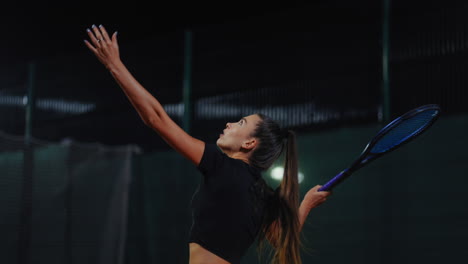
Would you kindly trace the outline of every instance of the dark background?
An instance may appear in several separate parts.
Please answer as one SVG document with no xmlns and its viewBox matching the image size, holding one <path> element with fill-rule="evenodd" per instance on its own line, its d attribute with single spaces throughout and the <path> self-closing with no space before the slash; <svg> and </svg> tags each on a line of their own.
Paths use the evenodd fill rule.
<svg viewBox="0 0 468 264">
<path fill-rule="evenodd" d="M 122 219 L 128 219 L 128 232 L 113 232 L 112 235 L 125 235 L 125 263 L 185 263 L 188 258 L 187 237 L 191 223 L 190 201 L 200 179 L 199 173 L 144 124 L 110 75 L 83 44 L 88 26 L 104 24 L 110 32 L 118 30 L 122 59 L 134 75 L 163 105 L 176 122 L 183 125 L 181 108 L 184 73 L 184 32 L 189 29 L 193 33 L 191 85 L 194 108 L 190 133 L 201 140 L 214 141 L 226 123 L 258 111 L 268 114 L 285 126 L 298 132 L 300 167 L 305 177 L 301 185 L 301 196 L 316 184 L 322 184 L 351 163 L 368 141 L 386 122 L 382 116 L 383 48 L 389 44 L 390 119 L 419 105 L 437 103 L 442 107 L 442 115 L 433 128 L 412 143 L 363 168 L 337 189 L 325 205 L 313 210 L 304 233 L 313 254 L 304 256 L 304 263 L 443 263 L 462 260 L 467 234 L 466 185 L 467 133 L 466 101 L 467 97 L 468 1 L 421 1 L 391 0 L 389 10 L 389 42 L 384 41 L 384 1 L 364 0 L 356 1 L 334 0 L 281 4 L 250 2 L 91 2 L 24 2 L 17 4 L 2 3 L 0 21 L 0 131 L 17 137 L 2 136 L 1 200 L 12 226 L 1 225 L 15 237 L 4 236 L 3 252 L 26 257 L 28 239 L 33 238 L 31 260 L 38 256 L 50 263 L 78 262 L 90 254 L 102 254 L 112 243 L 100 247 L 86 234 L 101 235 L 94 232 L 97 222 L 82 225 L 79 216 L 102 220 L 100 214 L 74 211 L 78 208 L 108 212 L 92 200 L 102 201 L 100 179 L 108 187 L 115 182 L 112 171 L 99 167 L 95 153 L 104 154 L 121 148 L 102 148 L 102 144 L 119 145 L 135 144 L 145 151 L 145 155 L 132 155 L 132 182 L 123 182 L 132 190 L 115 192 L 118 197 L 129 198 L 128 214 L 122 214 Z M 22 139 L 26 126 L 25 98 L 31 86 L 36 93 L 36 108 L 33 112 L 32 131 L 38 153 L 35 157 Z M 85 191 L 78 191 L 76 182 L 66 182 L 81 174 Z M 255 253 L 250 250 L 243 263 L 257 263 Z M 34 215 L 40 215 L 44 221 L 39 223 L 19 210 Z M 66 217 L 67 221 L 53 222 L 47 212 L 56 217 Z M 65 230 L 66 237 L 58 224 L 77 224 Z M 107 162 L 111 168 L 118 168 L 122 161 Z M 272 186 L 279 183 L 270 178 L 268 172 L 264 175 Z M 28 222 L 15 221 L 27 219 L 34 230 L 28 233 Z M 97 142 L 90 153 L 87 142 Z M 118 200 L 113 206 L 126 209 Z M 117 223 L 117 218 L 110 214 L 110 222 Z M 18 248 L 18 252 L 9 253 L 9 248 Z M 88 173 L 87 168 L 97 169 L 95 173 Z M 51 200 L 36 198 L 45 195 Z M 49 234 L 53 230 L 57 240 Z M 75 146 L 66 138 L 75 140 Z"/>
<path fill-rule="evenodd" d="M 246 19 L 275 13 L 278 14 L 291 9 L 296 9 L 319 4 L 293 3 L 285 3 L 279 4 L 254 1 L 237 1 L 233 3 L 214 1 L 131 1 L 122 2 L 108 1 L 78 1 L 72 2 L 55 0 L 42 2 L 28 1 L 20 3 L 5 3 L 2 7 L 2 30 L 4 38 L 1 45 L 3 59 L 2 64 L 13 62 L 43 59 L 73 53 L 82 53 L 84 47 L 80 41 L 86 37 L 85 29 L 93 24 L 103 24 L 114 30 L 120 30 L 125 41 L 134 41 L 166 36 L 171 33 L 189 28 L 198 28 L 228 23 L 237 23 Z"/>
<path fill-rule="evenodd" d="M 3 4 L 1 20 L 0 72 L 1 118 L 0 129 L 10 134 L 23 135 L 25 130 L 24 97 L 32 83 L 36 96 L 36 107 L 32 121 L 32 136 L 39 139 L 57 141 L 69 138 L 84 142 L 99 142 L 112 145 L 136 144 L 147 151 L 168 148 L 167 144 L 146 127 L 110 75 L 83 43 L 87 36 L 85 30 L 93 24 L 102 24 L 111 32 L 118 31 L 122 59 L 133 74 L 163 105 L 176 122 L 182 124 L 185 30 L 193 32 L 190 86 L 194 108 L 190 134 L 205 140 L 214 140 L 227 122 L 258 111 L 269 114 L 285 126 L 301 131 L 313 131 L 389 121 L 382 117 L 383 110 L 382 73 L 384 2 L 367 0 L 352 1 L 330 0 L 280 3 L 238 1 L 234 2 L 194 2 L 182 1 L 160 2 L 143 1 L 115 2 L 30 2 L 18 4 Z M 462 98 L 466 98 L 466 72 L 467 3 L 460 1 L 397 1 L 391 1 L 389 9 L 389 29 L 390 117 L 395 117 L 417 106 L 435 103 L 442 105 L 444 114 L 457 114 L 465 112 Z"/>
<path fill-rule="evenodd" d="M 236 105 L 244 107 L 280 107 L 292 102 L 310 104 L 312 100 L 323 109 L 333 108 L 343 114 L 349 106 L 369 113 L 351 119 L 355 122 L 375 121 L 379 95 L 380 49 L 380 5 L 371 1 L 363 1 L 350 4 L 333 1 L 317 1 L 313 3 L 270 4 L 258 2 L 217 3 L 213 2 L 190 3 L 184 2 L 156 3 L 152 2 L 104 3 L 79 3 L 69 4 L 56 1 L 45 4 L 5 8 L 2 26 L 8 41 L 2 42 L 2 94 L 23 97 L 27 92 L 30 72 L 28 64 L 35 65 L 32 80 L 38 100 L 62 100 L 66 102 L 83 102 L 95 105 L 92 111 L 75 114 L 63 110 L 49 111 L 37 108 L 33 120 L 33 137 L 54 141 L 69 137 L 80 141 L 113 144 L 135 143 L 149 151 L 168 147 L 144 125 L 111 77 L 83 43 L 87 37 L 85 30 L 93 24 L 104 24 L 110 33 L 118 30 L 122 59 L 138 80 L 164 104 L 178 104 L 182 102 L 184 59 L 184 32 L 189 30 L 193 33 L 192 60 L 192 94 L 195 105 L 200 99 L 221 96 L 219 105 Z M 195 106 L 192 135 L 208 140 L 216 136 L 227 121 L 237 120 L 241 114 L 220 115 L 216 118 L 203 118 Z M 9 133 L 20 135 L 24 133 L 24 108 L 10 105 L 3 108 L 11 114 L 3 118 L 2 129 Z M 304 111 L 295 110 L 294 115 L 312 116 L 314 110 L 309 107 Z M 358 87 L 360 95 L 351 106 L 345 105 Z M 317 123 L 315 127 L 337 125 L 336 121 Z M 295 127 L 311 128 L 312 122 L 305 121 Z M 171 114 L 176 122 L 181 123 L 180 115 Z M 241 110 L 244 115 L 250 114 L 249 110 Z M 257 94 L 246 94 L 250 90 Z"/>
</svg>

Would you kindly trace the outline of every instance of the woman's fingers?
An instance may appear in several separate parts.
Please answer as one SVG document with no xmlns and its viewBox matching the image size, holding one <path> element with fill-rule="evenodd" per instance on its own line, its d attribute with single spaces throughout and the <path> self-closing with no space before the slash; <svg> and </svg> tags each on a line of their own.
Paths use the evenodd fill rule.
<svg viewBox="0 0 468 264">
<path fill-rule="evenodd" d="M 91 28 L 97 41 L 96 45 L 97 44 L 98 45 L 102 44 L 99 42 L 104 41 L 103 36 L 101 33 L 100 29 L 97 26 L 93 25 L 92 24 L 92 28 Z"/>
<path fill-rule="evenodd" d="M 98 40 L 93 31 L 88 28 L 87 30 L 86 28 L 86 30 L 91 42 L 94 46 L 95 47 L 97 47 L 99 44 Z"/>
<path fill-rule="evenodd" d="M 85 40 L 84 41 L 85 45 L 94 53 L 96 54 L 97 50 L 89 41 Z"/>
<path fill-rule="evenodd" d="M 306 200 L 310 203 L 312 208 L 317 206 L 320 204 L 321 204 L 327 200 L 327 197 L 331 195 L 331 192 L 325 191 L 318 191 L 318 189 L 322 187 L 321 185 L 317 185 L 315 186 L 309 190 L 310 191 L 306 194 L 305 199 Z"/>
<path fill-rule="evenodd" d="M 117 31 L 115 31 L 112 35 L 112 42 L 115 44 L 117 44 Z"/>
<path fill-rule="evenodd" d="M 117 32 L 114 32 L 112 36 L 109 36 L 109 35 L 103 25 L 99 25 L 99 26 L 92 25 L 90 30 L 88 27 L 87 32 L 89 37 L 92 45 L 96 49 L 100 47 L 103 43 L 110 44 L 116 43 L 117 37 Z"/>
<path fill-rule="evenodd" d="M 103 38 L 103 41 L 107 41 L 105 42 L 109 43 L 111 42 L 111 40 L 106 30 L 103 25 L 99 25 L 99 27 L 98 28 Z"/>
<path fill-rule="evenodd" d="M 326 196 L 328 196 L 332 194 L 332 192 L 330 191 L 317 191 L 323 186 L 321 185 L 316 185 L 314 188 L 316 191 L 322 193 Z"/>
</svg>

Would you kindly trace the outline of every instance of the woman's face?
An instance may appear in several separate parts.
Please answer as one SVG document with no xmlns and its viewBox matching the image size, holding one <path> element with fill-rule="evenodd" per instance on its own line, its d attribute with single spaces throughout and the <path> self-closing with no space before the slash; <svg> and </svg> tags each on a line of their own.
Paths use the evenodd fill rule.
<svg viewBox="0 0 468 264">
<path fill-rule="evenodd" d="M 234 123 L 227 123 L 225 128 L 216 143 L 224 152 L 236 152 L 241 151 L 242 148 L 246 149 L 253 148 L 258 142 L 254 138 L 250 136 L 254 131 L 258 122 L 261 121 L 260 117 L 255 114 L 241 118 L 238 122 Z"/>
</svg>

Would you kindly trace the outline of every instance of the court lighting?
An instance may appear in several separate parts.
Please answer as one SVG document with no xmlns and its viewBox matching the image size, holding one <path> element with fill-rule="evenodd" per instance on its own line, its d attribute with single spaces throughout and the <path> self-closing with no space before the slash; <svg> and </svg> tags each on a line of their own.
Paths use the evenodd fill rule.
<svg viewBox="0 0 468 264">
<path fill-rule="evenodd" d="M 284 169 L 282 166 L 276 166 L 271 170 L 270 177 L 275 180 L 280 181 L 281 181 L 283 177 Z M 299 172 L 298 175 L 298 180 L 300 184 L 302 182 L 304 178 L 304 174 L 301 172 Z"/>
<path fill-rule="evenodd" d="M 95 109 L 96 105 L 93 103 L 88 103 L 76 101 L 71 101 L 62 99 L 44 98 L 38 98 L 36 101 L 36 108 L 40 110 L 71 114 L 81 114 L 89 112 Z M 0 106 L 11 106 L 22 107 L 26 106 L 28 102 L 28 98 L 26 95 L 22 96 L 0 94 Z"/>
</svg>

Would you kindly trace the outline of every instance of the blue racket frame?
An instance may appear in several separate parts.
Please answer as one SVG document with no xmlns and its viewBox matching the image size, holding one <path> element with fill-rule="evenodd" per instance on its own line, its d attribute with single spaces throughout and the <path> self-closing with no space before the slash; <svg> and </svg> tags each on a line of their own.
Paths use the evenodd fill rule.
<svg viewBox="0 0 468 264">
<path fill-rule="evenodd" d="M 406 144 L 425 131 L 438 119 L 441 110 L 438 104 L 430 104 L 421 106 L 410 111 L 395 119 L 380 130 L 377 134 L 366 146 L 358 158 L 347 169 L 343 170 L 321 187 L 318 191 L 330 191 L 345 179 L 351 175 L 352 173 L 361 168 L 370 162 Z M 435 111 L 431 118 L 424 126 L 410 134 L 399 142 L 399 143 L 384 151 L 379 153 L 371 153 L 372 148 L 378 143 L 381 138 L 394 128 L 403 122 L 425 111 Z"/>
</svg>

